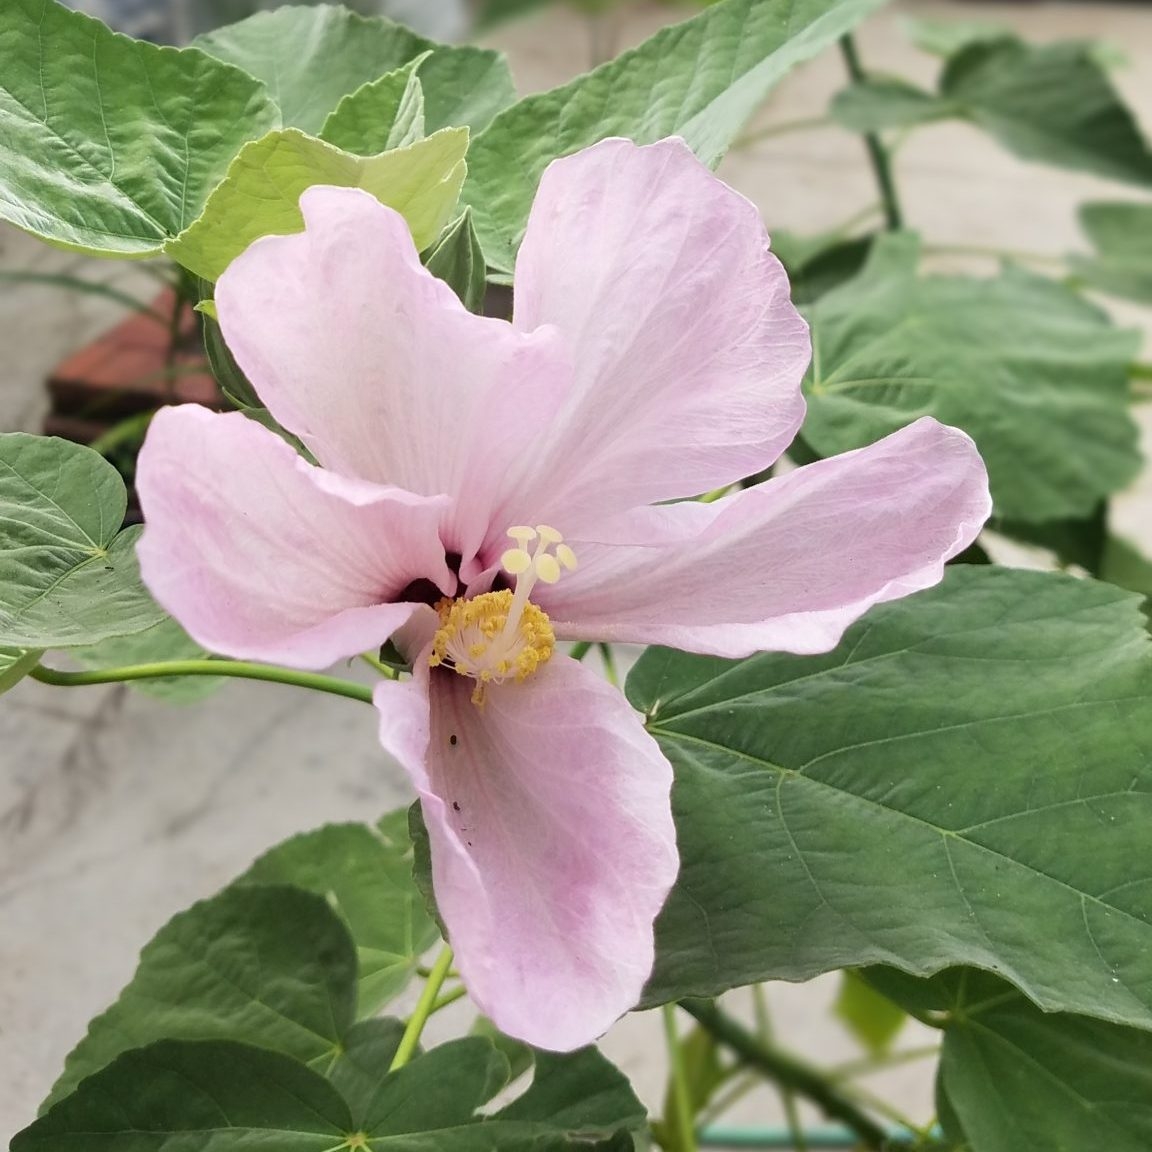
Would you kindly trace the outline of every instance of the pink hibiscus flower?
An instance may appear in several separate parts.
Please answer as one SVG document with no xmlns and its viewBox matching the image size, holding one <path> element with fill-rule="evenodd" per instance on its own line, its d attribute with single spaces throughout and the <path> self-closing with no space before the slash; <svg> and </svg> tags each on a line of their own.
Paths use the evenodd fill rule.
<svg viewBox="0 0 1152 1152">
<path fill-rule="evenodd" d="M 377 687 L 381 740 L 414 781 L 428 826 L 436 897 L 463 978 L 476 1003 L 506 1032 L 545 1048 L 567 1050 L 590 1042 L 637 1002 L 653 962 L 653 923 L 678 873 L 669 764 L 623 696 L 591 670 L 553 649 L 556 640 L 615 640 L 739 658 L 761 650 L 825 652 L 868 607 L 937 583 L 946 560 L 972 542 L 990 510 L 985 470 L 968 436 L 925 418 L 868 448 L 817 463 L 709 503 L 670 502 L 734 483 L 773 464 L 801 425 L 809 338 L 754 206 L 711 175 L 679 139 L 642 147 L 614 138 L 551 165 L 542 179 L 517 263 L 513 322 L 473 315 L 422 266 L 403 218 L 361 191 L 317 186 L 303 194 L 304 233 L 259 239 L 220 278 L 215 302 L 229 347 L 276 419 L 307 446 L 320 468 L 248 417 L 183 406 L 158 413 L 140 457 L 138 485 L 148 524 L 139 549 L 144 578 L 160 602 L 205 647 L 226 655 L 319 669 L 395 638 L 414 666 L 412 680 Z"/>
</svg>

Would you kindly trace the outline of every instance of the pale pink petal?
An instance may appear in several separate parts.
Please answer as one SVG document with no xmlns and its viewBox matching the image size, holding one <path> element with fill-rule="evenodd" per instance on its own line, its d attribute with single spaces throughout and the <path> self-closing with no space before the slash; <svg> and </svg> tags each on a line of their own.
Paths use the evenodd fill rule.
<svg viewBox="0 0 1152 1152">
<path fill-rule="evenodd" d="M 558 637 L 661 644 L 696 652 L 739 658 L 764 649 L 813 654 L 834 648 L 846 627 L 874 604 L 895 599 L 939 582 L 945 561 L 973 542 L 991 511 L 985 468 L 971 440 L 961 431 L 924 418 L 873 445 L 808 466 L 709 505 L 687 504 L 644 510 L 601 534 L 634 532 L 637 546 L 574 541 L 581 567 L 550 588 L 538 585 L 533 597 L 550 616 Z"/>
<path fill-rule="evenodd" d="M 239 364 L 277 420 L 301 439 L 321 464 L 342 473 L 397 486 L 422 495 L 448 494 L 456 501 L 446 526 L 446 545 L 468 557 L 487 528 L 492 504 L 511 482 L 510 471 L 533 450 L 535 438 L 551 416 L 569 379 L 565 350 L 554 331 L 517 332 L 506 321 L 469 314 L 452 290 L 422 267 L 404 218 L 364 191 L 316 185 L 300 197 L 307 230 L 296 235 L 263 237 L 236 259 L 218 281 L 215 300 L 224 335 Z"/>
<path fill-rule="evenodd" d="M 514 324 L 526 332 L 546 323 L 559 327 L 571 346 L 576 378 L 563 412 L 540 451 L 538 473 L 521 488 L 517 512 L 529 524 L 540 518 L 571 534 L 605 513 L 707 491 L 768 467 L 792 439 L 804 416 L 801 381 L 810 357 L 808 328 L 790 302 L 787 276 L 769 246 L 756 206 L 714 177 L 679 138 L 639 147 L 627 140 L 611 139 L 551 164 L 543 175 L 516 264 Z"/>
<path fill-rule="evenodd" d="M 621 694 L 594 673 L 566 657 L 556 656 L 525 683 L 490 688 L 482 709 L 470 702 L 474 682 L 419 660 L 415 680 L 402 684 L 382 682 L 376 692 L 383 746 L 404 765 L 419 792 L 429 834 L 436 899 L 465 984 L 479 1007 L 506 1033 L 548 1050 L 571 1050 L 591 1042 L 637 1003 L 654 959 L 653 923 L 674 881 L 679 866 L 670 807 L 671 767 Z"/>
<path fill-rule="evenodd" d="M 138 461 L 137 486 L 147 523 L 138 550 L 143 578 L 157 600 L 206 649 L 229 656 L 317 669 L 380 645 L 413 614 L 413 604 L 391 603 L 413 581 L 429 580 L 448 595 L 456 588 L 436 531 L 446 499 L 429 499 L 362 481 L 346 479 L 308 464 L 282 439 L 240 413 L 215 414 L 195 404 L 160 410 L 153 419 Z"/>
</svg>

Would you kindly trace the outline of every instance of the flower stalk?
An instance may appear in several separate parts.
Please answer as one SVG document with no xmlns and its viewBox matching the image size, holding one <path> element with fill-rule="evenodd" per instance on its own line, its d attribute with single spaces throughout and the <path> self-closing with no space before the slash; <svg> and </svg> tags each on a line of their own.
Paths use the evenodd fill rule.
<svg viewBox="0 0 1152 1152">
<path fill-rule="evenodd" d="M 878 185 L 883 205 L 887 230 L 898 231 L 903 228 L 903 217 L 894 182 L 889 151 L 876 132 L 864 133 L 863 138 Z M 866 75 L 859 59 L 854 39 L 849 33 L 840 39 L 840 48 L 848 73 L 854 85 L 866 82 Z"/>
<path fill-rule="evenodd" d="M 753 1067 L 783 1087 L 788 1088 L 820 1107 L 828 1117 L 838 1120 L 850 1128 L 866 1148 L 880 1150 L 886 1146 L 887 1136 L 884 1129 L 824 1077 L 821 1072 L 794 1056 L 759 1040 L 737 1021 L 710 1002 L 701 1000 L 684 1000 L 679 1005 L 699 1022 L 714 1037 Z"/>
<path fill-rule="evenodd" d="M 694 1110 L 683 1054 L 679 1039 L 675 1017 L 675 1005 L 670 1003 L 661 1006 L 672 1081 L 672 1094 L 675 1110 L 675 1122 L 678 1133 L 677 1147 L 683 1152 L 697 1152 Z"/>
<path fill-rule="evenodd" d="M 38 665 L 29 673 L 30 677 L 43 683 L 64 687 L 76 687 L 150 679 L 185 676 L 224 676 L 281 683 L 328 693 L 371 704 L 373 691 L 367 686 L 329 676 L 258 663 L 212 659 L 191 660 L 149 663 L 110 669 L 69 672 Z"/>
<path fill-rule="evenodd" d="M 451 968 L 453 959 L 452 948 L 446 944 L 434 963 L 416 1006 L 408 1022 L 389 1069 L 392 1073 L 407 1064 L 415 1053 L 425 1025 L 437 1007 L 440 992 Z"/>
</svg>

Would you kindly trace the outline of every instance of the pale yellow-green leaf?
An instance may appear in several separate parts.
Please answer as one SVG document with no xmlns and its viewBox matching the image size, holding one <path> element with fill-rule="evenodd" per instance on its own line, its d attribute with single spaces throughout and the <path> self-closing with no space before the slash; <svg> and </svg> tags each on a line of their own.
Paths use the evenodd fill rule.
<svg viewBox="0 0 1152 1152">
<path fill-rule="evenodd" d="M 165 247 L 168 254 L 190 271 L 207 280 L 216 280 L 231 261 L 258 237 L 271 234 L 291 234 L 304 228 L 298 198 L 308 187 L 319 184 L 362 188 L 406 217 L 418 249 L 431 245 L 453 214 L 466 171 L 464 158 L 468 145 L 467 128 L 446 128 L 410 145 L 368 157 L 359 157 L 293 128 L 272 132 L 243 148 L 230 167 L 227 176 L 210 197 L 201 216 Z"/>
</svg>

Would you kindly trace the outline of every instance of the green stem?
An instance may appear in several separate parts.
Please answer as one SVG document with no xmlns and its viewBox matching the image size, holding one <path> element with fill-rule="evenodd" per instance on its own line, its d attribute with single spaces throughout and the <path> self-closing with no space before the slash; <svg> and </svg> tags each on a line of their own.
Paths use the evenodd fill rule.
<svg viewBox="0 0 1152 1152">
<path fill-rule="evenodd" d="M 600 651 L 606 679 L 615 687 L 619 688 L 620 685 L 614 655 L 610 644 L 604 643 L 599 643 L 598 647 Z"/>
<path fill-rule="evenodd" d="M 672 1089 L 677 1127 L 679 1134 L 678 1146 L 681 1152 L 697 1152 L 694 1112 L 689 1082 L 677 1031 L 674 1004 L 669 1003 L 662 1006 L 662 1012 L 672 1080 Z"/>
<path fill-rule="evenodd" d="M 168 323 L 169 317 L 129 294 L 107 284 L 70 275 L 54 274 L 18 270 L 0 272 L 0 283 L 28 283 L 62 287 L 106 298 L 164 325 Z"/>
<path fill-rule="evenodd" d="M 106 456 L 123 445 L 137 439 L 141 441 L 155 413 L 148 411 L 121 420 L 106 432 L 91 441 L 88 446 L 100 454 Z"/>
<path fill-rule="evenodd" d="M 769 125 L 740 137 L 732 144 L 732 150 L 740 150 L 751 146 L 763 140 L 798 132 L 833 127 L 837 123 L 831 116 L 821 115 L 821 116 L 801 118 Z"/>
<path fill-rule="evenodd" d="M 741 1064 L 733 1068 L 731 1085 L 722 1093 L 718 1093 L 702 1112 L 699 1118 L 701 1128 L 708 1127 L 731 1107 L 750 1092 L 761 1086 L 762 1080 L 758 1074 L 749 1072 L 741 1073 L 745 1066 Z"/>
<path fill-rule="evenodd" d="M 393 1072 L 407 1064 L 415 1053 L 424 1027 L 435 1008 L 441 988 L 452 965 L 453 957 L 451 947 L 445 944 L 434 964 L 412 1015 L 409 1019 L 389 1070 Z"/>
<path fill-rule="evenodd" d="M 392 680 L 399 680 L 399 674 L 397 670 L 382 661 L 372 653 L 361 653 L 361 659 L 385 678 Z"/>
<path fill-rule="evenodd" d="M 1130 368 L 1130 375 L 1132 379 L 1145 380 L 1152 380 L 1152 364 L 1149 364 L 1137 362 L 1132 364 Z"/>
<path fill-rule="evenodd" d="M 881 196 L 888 230 L 899 231 L 903 226 L 903 217 L 894 182 L 889 152 L 877 133 L 865 133 L 863 137 Z M 859 59 L 854 40 L 850 33 L 840 39 L 840 48 L 849 76 L 854 84 L 863 84 L 867 77 Z"/>
<path fill-rule="evenodd" d="M 848 1080 L 859 1075 L 866 1075 L 879 1070 L 898 1066 L 934 1056 L 940 1056 L 940 1045 L 928 1045 L 922 1047 L 910 1049 L 849 1062 L 831 1068 L 827 1071 L 831 1080 L 838 1081 Z"/>
<path fill-rule="evenodd" d="M 702 494 L 696 498 L 696 502 L 706 504 L 713 503 L 725 496 L 731 489 L 732 485 L 727 485 Z"/>
<path fill-rule="evenodd" d="M 433 1005 L 430 1014 L 433 1014 L 455 1002 L 467 995 L 466 987 L 460 986 L 439 996 Z"/>
<path fill-rule="evenodd" d="M 826 1078 L 821 1071 L 794 1056 L 775 1047 L 762 1043 L 739 1023 L 708 1001 L 689 1000 L 681 1002 L 681 1006 L 718 1040 L 738 1055 L 749 1065 L 757 1069 L 778 1084 L 789 1088 L 818 1106 L 831 1118 L 838 1120 L 850 1128 L 867 1148 L 879 1150 L 885 1147 L 886 1131 Z"/>
<path fill-rule="evenodd" d="M 922 250 L 925 255 L 953 255 L 983 257 L 1000 260 L 1010 260 L 1064 267 L 1065 260 L 1058 256 L 979 245 L 925 244 Z"/>
<path fill-rule="evenodd" d="M 782 1106 L 789 1131 L 796 1152 L 808 1152 L 807 1143 L 800 1122 L 796 1101 L 796 1094 L 790 1087 L 780 1084 L 778 1088 Z M 763 1043 L 771 1045 L 774 1041 L 774 1032 L 765 988 L 763 984 L 756 984 L 752 990 L 758 1036 Z"/>
<path fill-rule="evenodd" d="M 368 703 L 372 703 L 372 691 L 370 687 L 328 676 L 269 665 L 219 659 L 200 659 L 142 664 L 110 669 L 75 672 L 66 672 L 39 665 L 28 674 L 40 682 L 63 687 L 84 686 L 177 676 L 225 676 L 281 683 L 325 692 Z"/>
<path fill-rule="evenodd" d="M 578 661 L 582 661 L 592 647 L 592 643 L 588 641 L 582 641 L 574 644 L 569 653 L 571 658 Z"/>
</svg>

